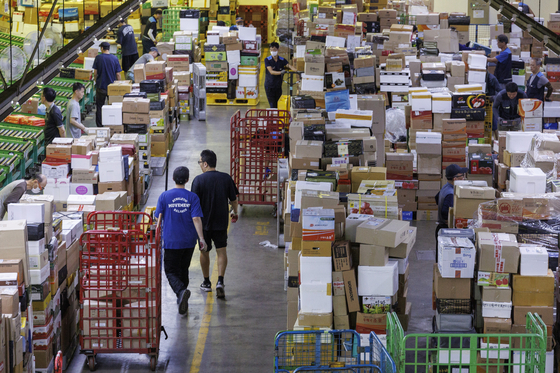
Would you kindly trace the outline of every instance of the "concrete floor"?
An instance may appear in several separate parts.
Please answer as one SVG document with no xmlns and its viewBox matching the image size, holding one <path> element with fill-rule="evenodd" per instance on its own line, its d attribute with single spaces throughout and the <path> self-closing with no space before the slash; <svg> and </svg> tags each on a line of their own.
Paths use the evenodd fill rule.
<svg viewBox="0 0 560 373">
<path fill-rule="evenodd" d="M 168 284 L 167 279 L 163 275 L 163 324 L 169 336 L 168 340 L 161 341 L 157 372 L 261 373 L 273 371 L 274 338 L 276 333 L 286 329 L 286 294 L 283 289 L 283 249 L 264 248 L 258 244 L 266 240 L 276 244 L 276 221 L 272 214 L 272 207 L 243 206 L 239 221 L 231 226 L 228 245 L 228 267 L 225 278 L 226 300 L 217 300 L 214 293 L 203 293 L 198 287 L 203 279 L 199 262 L 199 254 L 195 252 L 190 269 L 190 284 L 191 294 L 188 316 L 178 316 L 175 296 Z M 232 114 L 239 109 L 244 113 L 245 107 L 214 107 L 208 107 L 206 122 L 192 121 L 182 123 L 180 137 L 171 153 L 169 167 L 170 171 L 181 165 L 185 165 L 191 170 L 191 180 L 201 172 L 197 163 L 201 150 L 209 148 L 218 154 L 218 170 L 229 172 L 229 121 Z M 431 321 L 432 261 L 417 261 L 417 250 L 435 250 L 434 234 L 435 222 L 412 222 L 419 228 L 417 242 L 410 256 L 410 275 L 408 299 L 413 305 L 409 331 L 416 332 L 431 331 Z M 138 355 L 100 354 L 97 358 L 97 372 L 150 372 L 148 356 Z M 158 197 L 165 189 L 165 176 L 154 178 L 147 206 L 155 206 Z M 67 371 L 72 372 L 88 371 L 84 356 L 77 351 Z M 214 253 L 211 253 L 211 270 L 213 285 L 217 279 Z M 262 89 L 260 107 L 269 107 Z M 171 188 L 173 184 L 170 174 L 169 181 Z"/>
</svg>

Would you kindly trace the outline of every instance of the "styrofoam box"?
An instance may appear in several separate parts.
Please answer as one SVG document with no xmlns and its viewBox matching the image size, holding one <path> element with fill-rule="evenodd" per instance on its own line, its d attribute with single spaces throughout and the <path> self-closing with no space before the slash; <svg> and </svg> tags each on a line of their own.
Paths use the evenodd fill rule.
<svg viewBox="0 0 560 373">
<path fill-rule="evenodd" d="M 110 147 L 106 147 L 99 149 L 99 162 L 111 161 L 115 161 L 122 158 L 122 147 L 118 146 L 112 146 Z"/>
<path fill-rule="evenodd" d="M 525 351 L 513 351 L 513 373 L 526 373 L 525 366 Z M 545 373 L 554 373 L 554 350 L 546 352 L 545 366 Z"/>
<path fill-rule="evenodd" d="M 301 90 L 308 91 L 315 91 L 322 92 L 324 87 L 324 76 L 318 76 L 312 75 L 302 74 L 302 83 Z"/>
<path fill-rule="evenodd" d="M 324 182 L 316 182 L 300 181 L 296 181 L 296 190 L 295 195 L 294 208 L 301 208 L 302 191 L 305 190 L 329 191 L 332 191 L 332 183 Z"/>
<path fill-rule="evenodd" d="M 73 170 L 76 169 L 88 169 L 92 167 L 92 157 L 91 152 L 90 154 L 84 155 L 72 154 L 71 159 L 71 166 Z"/>
<path fill-rule="evenodd" d="M 470 350 L 466 349 L 438 349 L 438 359 L 440 364 L 458 364 L 460 363 L 465 364 L 469 364 L 470 360 Z"/>
<path fill-rule="evenodd" d="M 531 142 L 533 138 L 538 132 L 534 131 L 524 132 L 510 132 L 512 131 L 506 133 L 506 150 L 511 153 L 518 152 L 528 152 L 531 148 Z"/>
<path fill-rule="evenodd" d="M 67 200 L 67 204 L 70 205 L 95 205 L 95 196 L 83 195 L 70 195 Z M 64 226 L 63 224 L 63 228 L 64 230 Z M 64 220 L 63 223 L 64 225 Z"/>
<path fill-rule="evenodd" d="M 50 273 L 50 265 L 47 265 L 40 269 L 31 269 L 29 270 L 31 279 L 31 285 L 40 285 L 44 283 L 48 278 Z"/>
<path fill-rule="evenodd" d="M 80 220 L 73 220 L 65 219 L 67 220 L 63 220 L 63 231 L 70 231 L 71 234 L 70 241 L 67 241 L 67 244 L 71 244 L 75 240 L 79 239 L 83 232 L 83 222 Z"/>
<path fill-rule="evenodd" d="M 508 360 L 511 351 L 508 344 L 499 343 L 492 343 L 488 344 L 481 341 L 480 348 L 480 352 L 481 358 L 486 359 L 503 359 Z"/>
<path fill-rule="evenodd" d="M 384 266 L 358 266 L 358 296 L 394 296 L 398 290 L 398 262 L 393 261 Z"/>
<path fill-rule="evenodd" d="M 543 117 L 545 118 L 560 117 L 560 101 L 554 101 L 552 102 L 545 102 L 544 105 Z"/>
<path fill-rule="evenodd" d="M 529 194 L 544 194 L 546 191 L 546 175 L 540 168 L 532 168 L 512 167 L 510 170 L 510 192 Z"/>
<path fill-rule="evenodd" d="M 332 312 L 332 296 L 331 283 L 313 283 L 309 284 L 301 284 L 299 288 L 300 292 L 300 296 L 301 312 L 322 313 Z"/>
<path fill-rule="evenodd" d="M 124 164 L 121 157 L 120 161 L 114 161 L 108 162 L 106 161 L 98 163 L 99 173 L 99 182 L 118 182 L 124 180 L 125 175 L 125 171 Z"/>
<path fill-rule="evenodd" d="M 332 257 L 311 257 L 303 256 L 302 257 L 300 253 L 300 275 L 301 283 L 303 284 L 319 282 L 322 283 L 332 283 Z"/>
<path fill-rule="evenodd" d="M 28 241 L 28 255 L 31 256 L 39 256 L 46 250 L 45 243 L 45 239 L 43 238 L 37 241 Z"/>
<path fill-rule="evenodd" d="M 485 83 L 486 75 L 486 71 L 472 70 L 469 69 L 468 74 L 468 82 L 471 83 Z"/>
<path fill-rule="evenodd" d="M 432 113 L 451 113 L 452 103 L 451 95 L 448 93 L 433 93 L 432 96 Z"/>
<path fill-rule="evenodd" d="M 94 185 L 92 184 L 72 183 L 70 185 L 70 194 L 83 195 L 94 195 Z"/>
<path fill-rule="evenodd" d="M 118 125 L 122 125 L 122 106 L 116 105 L 103 105 L 102 110 L 102 124 L 105 126 Z"/>
<path fill-rule="evenodd" d="M 487 57 L 484 55 L 471 53 L 468 55 L 468 59 L 467 62 L 469 66 L 469 69 L 477 69 L 486 70 L 487 66 Z"/>
<path fill-rule="evenodd" d="M 27 220 L 28 223 L 44 223 L 44 204 L 24 203 L 9 203 L 8 206 L 8 220 Z"/>
<path fill-rule="evenodd" d="M 207 35 L 207 40 L 206 44 L 211 45 L 215 45 L 220 44 L 220 38 L 219 34 L 217 35 L 211 35 L 209 32 Z"/>
<path fill-rule="evenodd" d="M 532 245 L 521 245 L 519 249 L 520 249 L 520 274 L 523 276 L 546 276 L 548 273 L 548 254 L 546 249 L 540 246 Z"/>
<path fill-rule="evenodd" d="M 242 51 L 236 50 L 234 51 L 228 51 L 226 52 L 227 56 L 227 62 L 230 64 L 236 64 L 234 63 L 240 64 L 241 60 L 240 59 L 240 52 Z"/>
<path fill-rule="evenodd" d="M 411 111 L 432 111 L 432 97 L 430 93 L 424 92 L 420 92 L 418 93 L 413 93 L 409 96 L 411 96 Z"/>
<path fill-rule="evenodd" d="M 239 40 L 248 41 L 256 41 L 257 39 L 257 29 L 254 27 L 245 27 L 241 26 L 243 27 L 238 27 L 238 36 Z"/>
<path fill-rule="evenodd" d="M 392 262 L 394 261 L 397 262 L 398 268 L 398 274 L 401 275 L 405 274 L 407 268 L 409 263 L 409 259 L 407 258 L 390 258 L 389 261 Z"/>
<path fill-rule="evenodd" d="M 539 100 L 535 99 L 519 99 L 519 113 L 521 117 L 528 118 L 542 118 L 543 114 L 543 102 Z"/>
<path fill-rule="evenodd" d="M 183 31 L 194 31 L 198 33 L 199 29 L 199 19 L 185 19 L 181 18 L 180 21 L 180 30 Z"/>
</svg>

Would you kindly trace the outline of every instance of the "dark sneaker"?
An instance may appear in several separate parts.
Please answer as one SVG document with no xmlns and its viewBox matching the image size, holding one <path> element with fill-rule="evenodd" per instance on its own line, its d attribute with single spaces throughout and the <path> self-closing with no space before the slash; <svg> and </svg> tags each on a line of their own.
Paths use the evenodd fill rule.
<svg viewBox="0 0 560 373">
<path fill-rule="evenodd" d="M 200 289 L 206 292 L 211 292 L 212 290 L 211 286 L 211 282 L 207 282 L 205 281 L 200 285 Z"/>
<path fill-rule="evenodd" d="M 224 288 L 225 286 L 222 282 L 218 282 L 216 286 L 216 294 L 217 298 L 225 298 L 225 292 Z"/>
<path fill-rule="evenodd" d="M 180 293 L 178 300 L 178 313 L 182 315 L 186 314 L 188 310 L 188 300 L 191 294 L 190 290 L 186 289 Z"/>
</svg>

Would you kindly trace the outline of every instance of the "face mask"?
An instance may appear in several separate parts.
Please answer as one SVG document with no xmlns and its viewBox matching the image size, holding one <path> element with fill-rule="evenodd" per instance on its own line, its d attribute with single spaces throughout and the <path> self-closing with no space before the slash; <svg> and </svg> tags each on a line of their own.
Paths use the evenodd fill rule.
<svg viewBox="0 0 560 373">
<path fill-rule="evenodd" d="M 271 55 L 273 56 L 277 56 L 278 52 L 276 51 L 271 51 Z"/>
<path fill-rule="evenodd" d="M 34 188 L 31 190 L 33 194 L 39 194 L 41 191 L 41 189 L 37 187 L 38 188 Z"/>
</svg>

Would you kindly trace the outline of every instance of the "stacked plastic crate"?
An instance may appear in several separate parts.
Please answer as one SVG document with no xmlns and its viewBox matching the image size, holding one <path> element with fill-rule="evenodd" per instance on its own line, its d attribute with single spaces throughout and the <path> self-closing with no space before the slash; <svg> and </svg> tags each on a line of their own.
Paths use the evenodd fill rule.
<svg viewBox="0 0 560 373">
<path fill-rule="evenodd" d="M 194 102 L 192 106 L 194 113 L 194 117 L 199 120 L 206 120 L 206 67 L 201 63 L 195 63 L 194 66 L 193 89 L 194 97 Z"/>
</svg>

